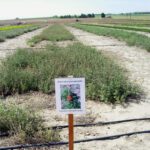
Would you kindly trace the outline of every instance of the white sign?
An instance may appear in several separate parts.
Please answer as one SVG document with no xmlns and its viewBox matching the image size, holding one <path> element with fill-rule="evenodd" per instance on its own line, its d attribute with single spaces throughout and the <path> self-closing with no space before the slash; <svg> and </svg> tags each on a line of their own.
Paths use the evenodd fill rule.
<svg viewBox="0 0 150 150">
<path fill-rule="evenodd" d="M 65 114 L 81 114 L 85 113 L 85 79 L 83 78 L 58 78 L 56 79 L 55 80 L 55 85 L 56 103 L 56 107 L 58 112 Z"/>
</svg>

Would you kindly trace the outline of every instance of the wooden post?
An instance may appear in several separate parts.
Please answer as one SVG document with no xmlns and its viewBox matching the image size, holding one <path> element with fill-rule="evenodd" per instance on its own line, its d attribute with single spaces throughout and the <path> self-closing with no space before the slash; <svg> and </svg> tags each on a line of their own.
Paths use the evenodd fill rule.
<svg viewBox="0 0 150 150">
<path fill-rule="evenodd" d="M 74 125 L 73 121 L 74 123 L 73 119 L 74 120 L 73 114 L 69 114 L 68 116 L 69 130 L 69 150 L 74 150 L 74 128 L 73 123 Z"/>
<path fill-rule="evenodd" d="M 68 118 L 69 130 L 69 150 L 74 150 L 74 118 L 73 114 L 68 114 Z M 73 78 L 73 76 L 71 75 L 69 76 L 67 77 L 69 78 Z"/>
</svg>

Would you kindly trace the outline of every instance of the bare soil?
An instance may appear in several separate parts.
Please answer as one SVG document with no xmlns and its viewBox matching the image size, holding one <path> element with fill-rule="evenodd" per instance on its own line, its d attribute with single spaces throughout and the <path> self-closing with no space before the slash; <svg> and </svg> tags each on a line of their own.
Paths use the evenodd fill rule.
<svg viewBox="0 0 150 150">
<path fill-rule="evenodd" d="M 56 41 L 51 42 L 53 41 L 49 41 L 43 40 L 45 41 L 42 41 L 36 44 L 34 48 L 43 48 L 48 45 L 56 45 L 60 47 L 66 47 L 70 45 L 71 44 L 75 43 L 76 41 L 71 40 L 59 41 L 56 42 Z"/>
<path fill-rule="evenodd" d="M 4 42 L 0 43 L 0 59 L 4 58 L 8 55 L 12 54 L 17 48 L 26 48 L 31 47 L 27 44 L 27 40 L 28 40 L 34 36 L 35 36 L 41 33 L 45 28 L 40 28 L 42 29 L 38 29 L 34 31 L 26 33 L 17 37 L 12 39 L 8 39 Z"/>
</svg>

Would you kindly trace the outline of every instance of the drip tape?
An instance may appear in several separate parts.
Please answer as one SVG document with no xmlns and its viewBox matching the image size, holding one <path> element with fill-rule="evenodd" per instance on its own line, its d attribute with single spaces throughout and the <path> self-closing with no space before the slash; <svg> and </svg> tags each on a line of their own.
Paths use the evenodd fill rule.
<svg viewBox="0 0 150 150">
<path fill-rule="evenodd" d="M 101 137 L 86 139 L 74 141 L 75 144 L 79 143 L 88 142 L 96 141 L 107 140 L 112 140 L 117 139 L 121 137 L 134 135 L 145 134 L 150 134 L 150 130 L 145 130 L 145 131 L 129 132 L 130 133 L 120 134 L 114 135 Z M 59 146 L 68 145 L 68 142 L 63 142 L 64 141 L 60 142 L 53 142 L 38 144 L 32 144 L 24 145 L 20 145 L 5 147 L 0 147 L 0 150 L 11 150 L 25 148 L 37 147 L 35 148 L 42 147 L 48 147 Z"/>
<path fill-rule="evenodd" d="M 74 125 L 74 127 L 84 127 L 99 126 L 110 125 L 122 123 L 128 122 L 139 121 L 148 121 L 149 120 L 150 122 L 150 118 L 135 118 L 133 119 L 129 119 L 114 121 L 102 122 L 92 123 L 86 124 L 82 124 Z M 68 125 L 63 125 L 61 126 L 53 126 L 50 128 L 48 129 L 59 129 L 68 128 Z"/>
<path fill-rule="evenodd" d="M 128 119 L 115 121 L 101 122 L 94 123 L 84 124 L 77 124 L 73 126 L 75 127 L 85 127 L 100 126 L 111 125 L 116 124 L 129 122 L 140 121 L 150 121 L 150 118 L 135 118 L 133 119 Z M 60 129 L 68 128 L 68 125 L 64 125 L 60 126 L 53 126 L 46 129 L 52 130 L 51 129 L 55 130 Z M 6 133 L 0 132 L 0 137 L 9 136 L 9 134 L 7 131 Z"/>
</svg>

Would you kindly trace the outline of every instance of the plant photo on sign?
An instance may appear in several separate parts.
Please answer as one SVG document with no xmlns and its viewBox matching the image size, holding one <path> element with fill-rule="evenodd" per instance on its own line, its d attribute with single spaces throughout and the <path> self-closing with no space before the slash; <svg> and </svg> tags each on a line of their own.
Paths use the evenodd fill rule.
<svg viewBox="0 0 150 150">
<path fill-rule="evenodd" d="M 81 99 L 80 92 L 80 85 L 78 84 L 69 84 L 67 85 L 60 85 L 61 93 L 61 109 L 81 109 L 81 101 L 80 97 Z"/>
</svg>

